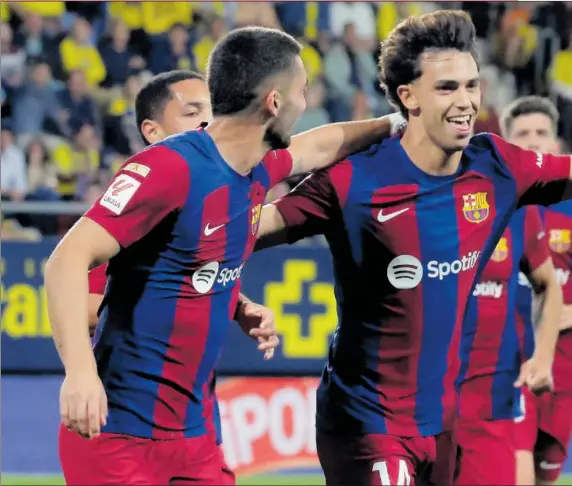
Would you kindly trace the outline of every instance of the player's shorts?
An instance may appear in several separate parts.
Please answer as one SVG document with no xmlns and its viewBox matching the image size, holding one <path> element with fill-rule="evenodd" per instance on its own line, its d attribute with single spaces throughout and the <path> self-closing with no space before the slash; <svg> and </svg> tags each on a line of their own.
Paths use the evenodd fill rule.
<svg viewBox="0 0 572 486">
<path fill-rule="evenodd" d="M 545 394 L 540 397 L 536 396 L 523 386 L 524 414 L 524 419 L 515 422 L 514 429 L 515 444 L 516 450 L 530 451 L 534 456 L 535 466 L 537 478 L 544 481 L 555 481 L 559 477 L 562 467 L 568 456 L 568 447 L 572 434 L 572 393 L 561 393 Z"/>
<path fill-rule="evenodd" d="M 60 461 L 67 485 L 157 485 L 161 484 L 178 485 L 216 485 L 227 484 L 228 477 L 224 477 L 220 450 L 208 434 L 200 437 L 165 440 L 139 438 L 125 435 L 104 433 L 94 439 L 89 440 L 79 437 L 76 433 L 68 431 L 64 426 L 60 426 L 59 443 L 59 451 Z"/>
<path fill-rule="evenodd" d="M 458 418 L 457 423 L 458 460 L 456 485 L 462 486 L 469 485 L 516 485 L 516 461 L 513 436 L 513 419 L 491 421 L 482 419 Z"/>
<path fill-rule="evenodd" d="M 453 484 L 455 469 L 457 446 L 454 432 L 449 432 L 427 437 L 404 437 L 381 434 L 372 434 L 360 436 L 350 436 L 318 433 L 317 432 L 317 449 L 320 462 L 325 475 L 327 486 L 365 485 L 369 486 L 378 485 L 413 484 L 440 485 L 445 486 Z"/>
<path fill-rule="evenodd" d="M 224 452 L 222 446 L 218 445 L 217 447 L 219 456 L 219 459 L 221 463 L 221 486 L 236 486 L 236 477 L 234 473 L 227 464 L 224 456 Z"/>
</svg>

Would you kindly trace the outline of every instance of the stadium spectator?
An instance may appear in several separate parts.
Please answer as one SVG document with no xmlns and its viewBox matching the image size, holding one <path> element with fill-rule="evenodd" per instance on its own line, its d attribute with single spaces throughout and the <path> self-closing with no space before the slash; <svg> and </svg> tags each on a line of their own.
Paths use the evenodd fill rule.
<svg viewBox="0 0 572 486">
<path fill-rule="evenodd" d="M 63 110 L 61 118 L 65 125 L 65 133 L 69 135 L 83 125 L 88 124 L 98 128 L 99 124 L 99 118 L 95 101 L 90 94 L 84 72 L 80 70 L 74 70 L 69 72 L 66 88 L 59 93 L 59 103 Z"/>
<path fill-rule="evenodd" d="M 70 35 L 63 40 L 60 45 L 60 53 L 64 70 L 67 73 L 77 69 L 81 70 L 85 75 L 87 82 L 90 86 L 96 86 L 106 78 L 106 69 L 98 50 L 94 46 L 92 42 L 92 27 L 86 19 L 78 16 L 73 23 Z"/>
<path fill-rule="evenodd" d="M 50 152 L 40 139 L 34 139 L 28 145 L 26 151 L 25 158 L 27 169 L 27 191 L 29 196 L 36 200 L 47 200 L 60 199 L 55 190 L 57 183 L 57 176 L 55 167 L 52 162 Z"/>
<path fill-rule="evenodd" d="M 364 95 L 371 104 L 371 109 L 377 104 L 374 84 L 377 74 L 377 68 L 373 57 L 356 35 L 356 26 L 352 22 L 345 25 L 343 38 L 330 49 L 324 60 L 324 73 L 331 90 L 330 94 L 335 101 L 333 117 L 335 121 L 352 119 L 352 114 L 355 108 L 363 104 Z"/>
<path fill-rule="evenodd" d="M 154 39 L 150 63 L 150 69 L 153 73 L 158 74 L 166 71 L 178 69 L 194 69 L 195 65 L 194 55 L 193 55 L 189 40 L 189 34 L 185 25 L 179 23 L 174 25 L 170 28 L 168 39 L 158 38 Z"/>
<path fill-rule="evenodd" d="M 28 184 L 26 174 L 26 165 L 23 151 L 15 144 L 13 134 L 8 128 L 3 126 L 0 135 L 0 147 L 1 151 L 0 156 L 1 167 L 0 174 L 0 186 L 1 198 L 4 200 L 18 201 L 23 200 L 28 189 Z"/>
<path fill-rule="evenodd" d="M 301 58 L 304 64 L 307 74 L 309 84 L 311 84 L 322 77 L 323 73 L 323 64 L 321 56 L 318 50 L 311 45 L 305 42 L 303 38 L 296 39 L 302 44 Z"/>
<path fill-rule="evenodd" d="M 142 15 L 142 25 L 145 32 L 152 37 L 167 34 L 175 25 L 180 24 L 186 28 L 192 24 L 192 11 L 190 2 L 174 1 L 175 2 L 157 1 L 150 1 L 148 2 L 140 2 Z"/>
<path fill-rule="evenodd" d="M 143 69 L 146 65 L 145 61 L 140 55 L 136 55 L 128 45 L 130 36 L 130 30 L 122 20 L 118 19 L 113 21 L 111 31 L 109 38 L 103 39 L 99 48 L 102 59 L 106 67 L 107 75 L 101 86 L 108 88 L 118 86 L 122 86 L 125 82 L 130 69 Z"/>
<path fill-rule="evenodd" d="M 0 51 L 2 59 L 0 66 L 0 73 L 3 80 L 7 85 L 14 87 L 19 85 L 22 81 L 25 72 L 26 52 L 22 49 L 17 47 L 13 42 L 13 33 L 9 24 L 3 22 L 0 25 Z"/>
<path fill-rule="evenodd" d="M 193 48 L 193 54 L 195 59 L 197 70 L 205 74 L 208 58 L 208 57 L 216 42 L 227 33 L 227 27 L 224 18 L 215 14 L 213 17 L 208 20 L 208 32 L 200 38 L 195 44 Z"/>
<path fill-rule="evenodd" d="M 567 48 L 558 52 L 554 57 L 552 65 L 549 72 L 550 86 L 551 92 L 556 99 L 558 108 L 561 115 L 560 119 L 561 127 L 560 127 L 566 138 L 571 139 L 572 135 L 572 72 L 571 68 L 572 64 L 572 32 L 571 30 Z"/>
<path fill-rule="evenodd" d="M 93 126 L 86 124 L 78 129 L 73 135 L 73 140 L 72 144 L 63 144 L 57 147 L 54 151 L 54 160 L 57 166 L 58 180 L 57 191 L 66 200 L 74 200 L 81 198 L 90 183 L 99 178 L 99 171 L 101 159 L 101 146 L 95 130 Z"/>
<path fill-rule="evenodd" d="M 120 94 L 110 103 L 106 117 L 105 115 L 104 123 L 108 145 L 113 151 L 126 157 L 143 149 L 144 145 L 139 132 L 135 117 L 135 101 L 137 94 L 141 88 L 141 81 L 139 76 L 135 73 L 130 73 Z"/>
<path fill-rule="evenodd" d="M 18 32 L 14 35 L 14 45 L 23 50 L 29 59 L 37 59 L 43 56 L 47 49 L 46 40 L 43 31 L 43 18 L 39 15 L 32 13 L 26 13 L 23 18 L 23 24 Z"/>
<path fill-rule="evenodd" d="M 43 134 L 46 141 L 50 140 L 44 130 L 50 129 L 52 134 L 60 133 L 64 116 L 59 104 L 53 84 L 53 80 L 50 66 L 44 62 L 40 62 L 32 67 L 30 79 L 15 91 L 12 104 L 12 114 L 13 130 L 20 146 L 25 146 L 33 138 Z"/>
<path fill-rule="evenodd" d="M 371 50 L 375 48 L 376 40 L 376 28 L 374 4 L 369 2 L 332 2 L 330 9 L 330 24 L 333 37 L 338 39 L 345 38 L 347 34 L 347 25 L 351 24 L 359 28 L 354 34 L 364 49 Z"/>
<path fill-rule="evenodd" d="M 311 2 L 289 1 L 283 1 L 281 2 L 274 2 L 274 6 L 278 19 L 284 30 L 295 37 L 299 37 L 303 36 L 310 41 L 317 41 L 319 36 L 325 34 L 329 36 L 330 24 L 330 2 Z"/>
<path fill-rule="evenodd" d="M 234 27 L 240 27 L 256 25 L 269 28 L 273 28 L 283 30 L 276 14 L 270 2 L 236 2 L 236 10 L 234 14 Z"/>
</svg>

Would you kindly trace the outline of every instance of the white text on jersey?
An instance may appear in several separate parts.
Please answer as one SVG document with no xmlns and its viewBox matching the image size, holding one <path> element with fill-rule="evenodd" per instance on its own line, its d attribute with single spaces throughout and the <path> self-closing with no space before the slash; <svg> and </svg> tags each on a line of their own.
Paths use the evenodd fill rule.
<svg viewBox="0 0 572 486">
<path fill-rule="evenodd" d="M 480 296 L 485 297 L 492 297 L 497 299 L 501 297 L 503 289 L 503 284 L 498 282 L 490 281 L 485 282 L 481 282 L 477 284 L 473 292 L 473 296 L 478 297 Z"/>
<path fill-rule="evenodd" d="M 427 266 L 428 271 L 427 276 L 430 278 L 437 278 L 441 280 L 450 274 L 457 274 L 463 271 L 466 271 L 474 268 L 480 256 L 480 251 L 472 251 L 465 255 L 459 260 L 455 260 L 451 262 L 439 262 L 435 260 L 429 262 Z"/>
</svg>

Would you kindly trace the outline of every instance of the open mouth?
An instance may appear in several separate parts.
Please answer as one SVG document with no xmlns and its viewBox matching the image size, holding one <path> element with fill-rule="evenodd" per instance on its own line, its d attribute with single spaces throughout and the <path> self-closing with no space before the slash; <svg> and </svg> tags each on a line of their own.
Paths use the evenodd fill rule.
<svg viewBox="0 0 572 486">
<path fill-rule="evenodd" d="M 463 131 L 470 131 L 471 115 L 460 115 L 462 116 L 447 117 L 447 121 L 451 124 L 457 129 Z"/>
</svg>

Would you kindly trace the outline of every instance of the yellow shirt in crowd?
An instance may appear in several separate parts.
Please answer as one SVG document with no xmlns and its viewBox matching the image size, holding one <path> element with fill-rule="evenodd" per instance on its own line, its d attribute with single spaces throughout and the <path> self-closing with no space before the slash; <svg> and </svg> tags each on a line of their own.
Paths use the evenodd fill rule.
<svg viewBox="0 0 572 486">
<path fill-rule="evenodd" d="M 17 2 L 18 6 L 25 11 L 39 15 L 45 17 L 58 17 L 62 15 L 66 12 L 65 3 L 62 1 L 51 1 L 43 2 Z M 4 4 L 7 2 L 1 2 Z"/>
<path fill-rule="evenodd" d="M 109 2 L 109 13 L 112 17 L 122 19 L 131 30 L 142 29 L 150 35 L 156 35 L 166 33 L 175 23 L 182 23 L 189 26 L 192 22 L 192 8 L 190 2 L 175 2 L 162 1 L 148 2 Z"/>
<path fill-rule="evenodd" d="M 70 36 L 61 42 L 60 47 L 60 53 L 64 70 L 67 72 L 74 70 L 80 70 L 85 74 L 87 82 L 91 86 L 95 86 L 102 82 L 106 76 L 106 69 L 102 59 L 97 48 L 91 45 L 78 45 Z"/>
</svg>

